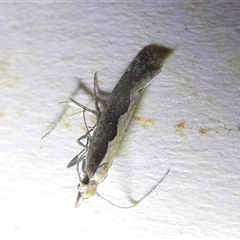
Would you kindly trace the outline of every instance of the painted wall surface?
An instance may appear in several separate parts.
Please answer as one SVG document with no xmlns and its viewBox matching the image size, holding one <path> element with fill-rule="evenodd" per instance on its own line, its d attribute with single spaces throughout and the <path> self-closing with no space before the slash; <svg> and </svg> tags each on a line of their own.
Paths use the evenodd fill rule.
<svg viewBox="0 0 240 240">
<path fill-rule="evenodd" d="M 111 239 L 128 239 L 193 238 L 240 238 L 240 69 L 239 65 L 240 51 L 240 1 L 177 1 L 129 2 L 28 2 L 0 3 L 0 165 L 0 229 L 2 239 Z M 159 181 L 170 167 L 170 172 L 158 188 L 137 207 L 127 210 L 115 208 L 99 197 L 74 209 L 77 192 L 76 188 L 78 181 L 75 169 L 66 169 L 66 165 L 82 148 L 75 142 L 85 131 L 81 109 L 70 107 L 63 119 L 45 139 L 40 139 L 58 118 L 69 97 L 73 96 L 75 100 L 94 109 L 92 92 L 94 72 L 98 73 L 100 93 L 105 100 L 132 60 L 143 47 L 153 42 L 175 49 L 174 53 L 166 62 L 161 72 L 149 85 L 140 102 L 107 178 L 99 188 L 99 193 L 116 204 L 122 206 L 127 206 L 141 198 Z M 88 113 L 87 118 L 89 126 L 94 125 L 95 117 Z"/>
</svg>

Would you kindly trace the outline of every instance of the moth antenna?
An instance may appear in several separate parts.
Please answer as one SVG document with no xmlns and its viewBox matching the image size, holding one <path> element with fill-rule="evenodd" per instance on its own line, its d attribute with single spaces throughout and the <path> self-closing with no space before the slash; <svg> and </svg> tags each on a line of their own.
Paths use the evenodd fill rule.
<svg viewBox="0 0 240 240">
<path fill-rule="evenodd" d="M 135 207 L 141 203 L 143 201 L 151 194 L 153 194 L 151 193 L 157 189 L 157 188 L 162 182 L 166 177 L 170 171 L 170 168 L 168 168 L 167 172 L 166 172 L 156 185 L 148 192 L 142 197 L 139 201 L 135 202 L 135 204 L 128 206 L 120 206 L 115 204 L 109 200 L 102 196 L 98 193 L 99 198 L 100 197 L 107 202 L 112 205 L 118 208 L 123 209 L 129 209 Z"/>
</svg>

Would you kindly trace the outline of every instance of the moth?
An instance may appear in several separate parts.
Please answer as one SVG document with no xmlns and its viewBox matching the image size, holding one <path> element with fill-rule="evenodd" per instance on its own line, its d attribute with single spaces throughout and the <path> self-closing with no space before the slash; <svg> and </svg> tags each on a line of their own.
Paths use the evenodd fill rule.
<svg viewBox="0 0 240 240">
<path fill-rule="evenodd" d="M 96 91 L 96 83 L 97 79 L 95 73 L 94 82 L 94 94 L 96 110 L 95 111 L 84 106 L 72 99 L 70 101 L 81 107 L 85 111 L 89 111 L 97 116 L 97 120 L 96 125 L 89 130 L 86 123 L 87 133 L 78 139 L 78 141 L 84 148 L 79 154 L 74 157 L 67 167 L 71 167 L 77 164 L 77 168 L 79 179 L 78 190 L 78 194 L 76 202 L 77 207 L 83 200 L 93 198 L 99 195 L 97 192 L 98 185 L 104 181 L 111 166 L 115 155 L 123 138 L 138 102 L 142 95 L 145 89 L 151 81 L 161 70 L 163 63 L 172 52 L 171 49 L 160 45 L 152 44 L 145 47 L 139 52 L 114 88 L 101 112 L 97 102 Z M 81 140 L 86 138 L 87 144 L 83 144 Z"/>
</svg>

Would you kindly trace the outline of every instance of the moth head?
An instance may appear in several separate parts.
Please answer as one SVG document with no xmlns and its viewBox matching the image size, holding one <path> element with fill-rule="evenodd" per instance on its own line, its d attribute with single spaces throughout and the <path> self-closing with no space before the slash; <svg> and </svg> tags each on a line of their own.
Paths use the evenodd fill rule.
<svg viewBox="0 0 240 240">
<path fill-rule="evenodd" d="M 96 198 L 98 194 L 97 193 L 97 184 L 95 180 L 90 180 L 88 181 L 90 182 L 86 183 L 81 182 L 78 186 L 78 194 L 76 202 L 75 207 L 78 207 L 83 200 L 86 200 Z"/>
</svg>

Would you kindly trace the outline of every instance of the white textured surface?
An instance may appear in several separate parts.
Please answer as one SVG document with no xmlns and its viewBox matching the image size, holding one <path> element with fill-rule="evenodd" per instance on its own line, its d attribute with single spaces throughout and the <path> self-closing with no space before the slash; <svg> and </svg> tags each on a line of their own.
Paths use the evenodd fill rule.
<svg viewBox="0 0 240 240">
<path fill-rule="evenodd" d="M 240 101 L 240 69 L 239 65 L 240 49 L 240 2 L 236 0 L 228 3 L 223 1 L 200 2 L 178 1 L 168 1 L 143 3 L 0 3 L 0 130 L 1 134 L 0 171 L 0 225 L 1 239 L 111 239 L 156 239 L 173 237 L 224 238 L 240 238 Z M 151 43 L 159 43 L 175 49 L 174 55 L 164 65 L 162 73 L 158 75 L 147 89 L 140 103 L 125 139 L 106 180 L 99 189 L 102 195 L 121 205 L 129 205 L 128 199 L 138 200 L 159 180 L 169 166 L 172 170 L 159 188 L 137 207 L 130 210 L 118 210 L 99 198 L 76 209 L 73 208 L 76 195 L 77 178 L 74 169 L 68 170 L 65 166 L 81 149 L 74 141 L 83 134 L 83 122 L 80 114 L 69 117 L 76 109 L 71 109 L 62 122 L 48 137 L 40 141 L 41 137 L 61 113 L 63 107 L 57 103 L 66 100 L 76 90 L 80 80 L 88 87 L 92 89 L 94 71 L 98 72 L 100 89 L 110 92 L 132 59 L 144 46 Z M 94 106 L 90 95 L 80 89 L 75 99 L 88 106 Z"/>
</svg>

